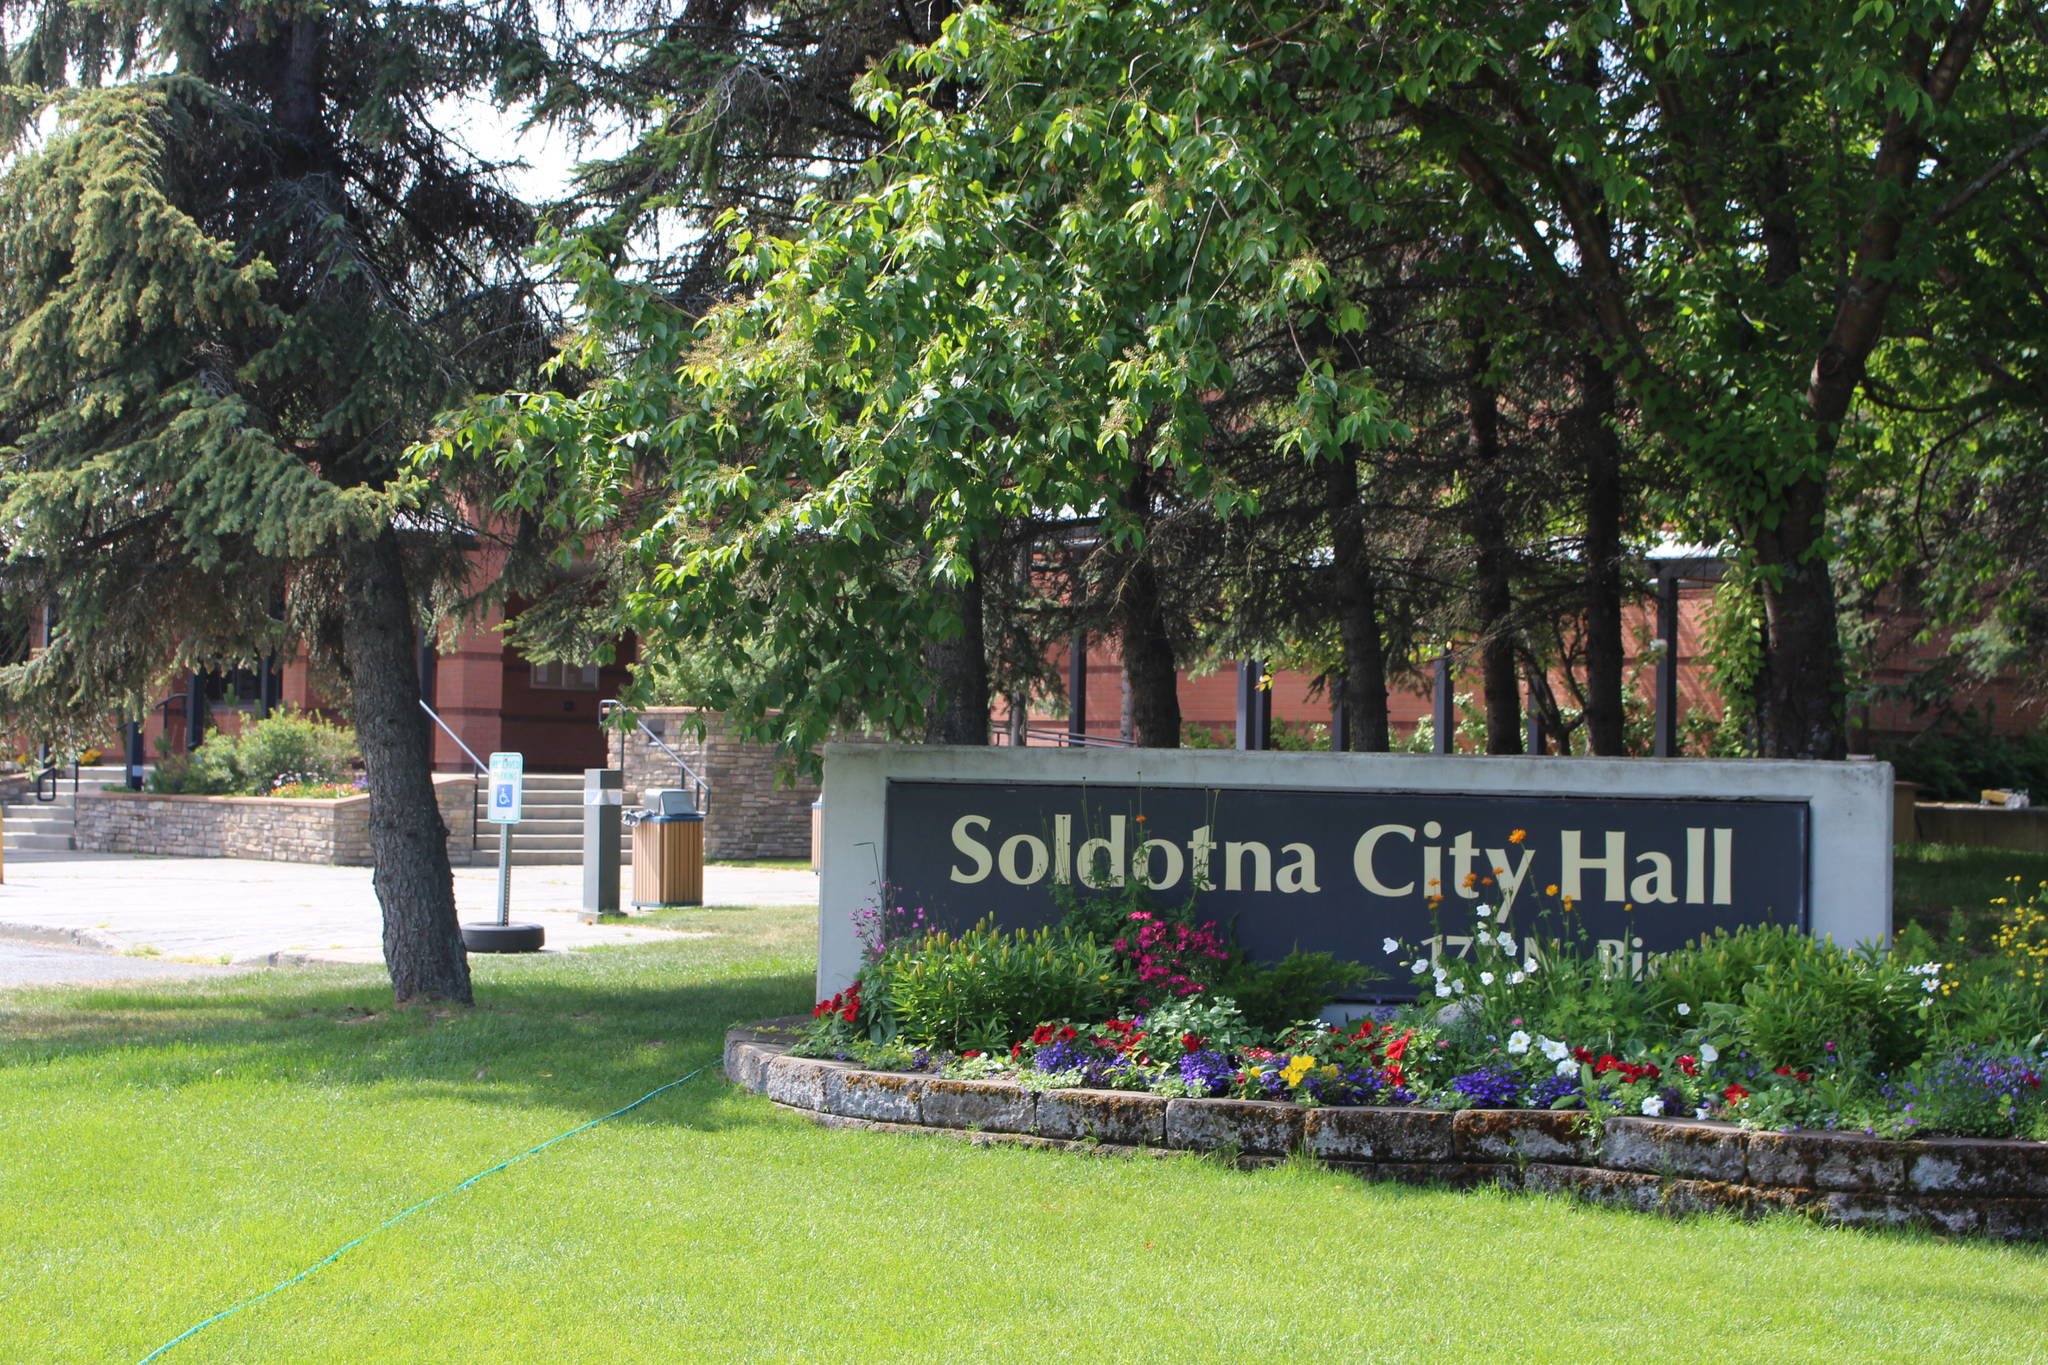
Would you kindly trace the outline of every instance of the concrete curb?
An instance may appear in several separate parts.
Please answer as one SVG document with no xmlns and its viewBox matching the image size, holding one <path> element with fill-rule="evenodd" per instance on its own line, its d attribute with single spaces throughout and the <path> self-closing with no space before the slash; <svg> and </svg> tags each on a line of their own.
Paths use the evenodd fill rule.
<svg viewBox="0 0 2048 1365">
<path fill-rule="evenodd" d="M 112 954 L 127 953 L 132 945 L 119 937 L 101 930 L 52 926 L 0 920 L 0 938 L 61 946 L 79 947 Z"/>
</svg>

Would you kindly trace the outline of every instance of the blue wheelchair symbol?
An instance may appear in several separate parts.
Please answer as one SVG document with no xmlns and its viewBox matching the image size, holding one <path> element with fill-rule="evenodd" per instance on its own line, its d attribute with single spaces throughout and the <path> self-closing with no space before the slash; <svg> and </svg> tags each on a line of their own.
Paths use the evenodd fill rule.
<svg viewBox="0 0 2048 1365">
<path fill-rule="evenodd" d="M 495 789 L 494 806 L 509 807 L 513 804 L 513 788 L 508 785 L 501 785 Z"/>
</svg>

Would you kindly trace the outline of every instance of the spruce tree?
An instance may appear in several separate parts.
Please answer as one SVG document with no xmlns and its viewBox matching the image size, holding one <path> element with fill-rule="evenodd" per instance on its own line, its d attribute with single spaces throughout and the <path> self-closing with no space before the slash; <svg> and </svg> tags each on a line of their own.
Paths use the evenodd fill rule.
<svg viewBox="0 0 2048 1365">
<path fill-rule="evenodd" d="M 50 0 L 1 6 L 8 70 L 0 127 L 10 158 L 0 185 L 0 476 L 7 595 L 13 607 L 50 606 L 59 625 L 45 651 L 0 673 L 0 701 L 41 734 L 84 733 L 157 694 L 170 670 L 247 660 L 294 638 L 335 665 L 363 745 L 386 959 L 398 1001 L 471 999 L 441 821 L 432 792 L 415 648 L 430 597 L 460 576 L 451 511 L 404 471 L 403 455 L 440 413 L 477 389 L 510 385 L 545 346 L 521 263 L 532 216 L 435 123 L 449 102 L 488 96 L 494 76 L 532 47 L 534 18 L 525 4 L 337 3 Z"/>
</svg>

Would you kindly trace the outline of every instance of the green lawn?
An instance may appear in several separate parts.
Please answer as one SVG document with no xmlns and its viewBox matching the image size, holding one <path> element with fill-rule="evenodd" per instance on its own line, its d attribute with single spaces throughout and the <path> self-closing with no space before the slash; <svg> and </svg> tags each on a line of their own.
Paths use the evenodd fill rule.
<svg viewBox="0 0 2048 1365">
<path fill-rule="evenodd" d="M 2014 897 L 2011 877 L 2020 877 L 2027 896 L 2048 879 L 2048 853 L 1937 844 L 1901 844 L 1894 849 L 1894 924 L 1919 923 L 1938 936 L 1947 935 L 1956 915 L 1969 943 L 1983 950 L 1999 917 L 1990 903 L 1994 897 Z"/>
<path fill-rule="evenodd" d="M 1353 1360 L 2042 1360 L 2048 1309 L 2048 1250 L 1713 1218 L 1674 1222 L 1522 1196 L 1378 1187 L 1302 1166 L 1245 1174 L 1196 1158 L 1116 1160 L 816 1128 L 708 1075 L 436 1204 L 264 1303 L 224 1320 L 167 1354 L 166 1362 L 1182 1361 Z M 698 912 L 703 938 L 560 958 L 479 960 L 479 1009 L 392 1013 L 375 971 L 288 971 L 140 991 L 45 991 L 0 995 L 0 1360 L 30 1362 L 134 1361 L 195 1322 L 298 1271 L 407 1206 L 716 1057 L 726 1023 L 807 1006 L 814 911 Z"/>
</svg>

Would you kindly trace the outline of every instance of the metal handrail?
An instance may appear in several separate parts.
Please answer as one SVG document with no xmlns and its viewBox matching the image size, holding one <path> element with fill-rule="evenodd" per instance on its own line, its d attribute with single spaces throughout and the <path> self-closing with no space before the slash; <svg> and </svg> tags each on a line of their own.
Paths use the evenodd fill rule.
<svg viewBox="0 0 2048 1365">
<path fill-rule="evenodd" d="M 450 738 L 470 760 L 480 778 L 488 779 L 488 768 L 459 736 L 453 731 L 424 698 L 420 698 L 420 706 L 440 730 Z M 471 825 L 470 846 L 473 851 L 478 843 L 478 818 L 476 810 L 476 802 L 473 798 L 470 803 Z M 510 839 L 509 826 L 500 826 L 500 839 Z"/>
<path fill-rule="evenodd" d="M 711 787 L 659 734 L 647 726 L 637 713 L 630 710 L 616 699 L 601 699 L 599 703 L 600 716 L 615 710 L 631 717 L 639 731 L 653 744 L 660 749 L 678 766 L 683 785 L 695 787 L 697 809 L 708 812 L 708 803 Z"/>
<path fill-rule="evenodd" d="M 1137 747 L 1133 741 L 1103 736 L 1077 735 L 1070 731 L 1027 727 L 1023 732 L 1025 740 L 1040 739 L 1062 747 L 1097 747 L 1120 748 Z M 1007 726 L 991 725 L 991 734 L 1007 738 L 1011 732 Z"/>
<path fill-rule="evenodd" d="M 419 703 L 421 707 L 440 729 L 445 734 L 455 743 L 469 759 L 479 774 L 487 775 L 489 770 L 487 765 L 471 750 L 426 701 L 423 697 Z"/>
</svg>

